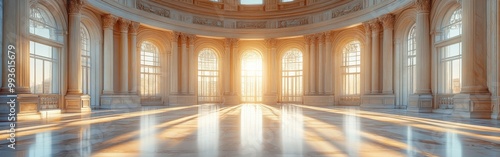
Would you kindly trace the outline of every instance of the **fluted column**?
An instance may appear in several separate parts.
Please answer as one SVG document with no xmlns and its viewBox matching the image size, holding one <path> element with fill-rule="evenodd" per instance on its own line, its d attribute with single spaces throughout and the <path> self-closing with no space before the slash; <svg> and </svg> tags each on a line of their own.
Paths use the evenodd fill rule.
<svg viewBox="0 0 500 157">
<path fill-rule="evenodd" d="M 178 41 L 180 34 L 179 32 L 172 32 L 171 34 L 172 38 L 171 45 L 172 52 L 171 63 L 171 89 L 170 89 L 172 94 L 178 94 L 179 90 L 179 70 L 178 72 L 179 66 L 179 58 L 178 45 Z"/>
<path fill-rule="evenodd" d="M 316 48 L 315 50 L 316 44 L 316 38 L 313 36 L 312 35 L 310 46 L 310 55 L 309 62 L 310 78 L 309 82 L 310 86 L 310 94 L 316 94 L 317 91 L 316 90 L 316 70 Z"/>
<path fill-rule="evenodd" d="M 129 80 L 130 80 L 129 85 L 129 92 L 132 93 L 138 93 L 137 83 L 138 84 L 137 78 L 141 76 L 138 75 L 138 67 L 140 66 L 138 63 L 139 58 L 138 57 L 139 54 L 137 46 L 137 30 L 140 24 L 141 23 L 135 22 L 131 22 L 130 27 L 129 34 L 130 32 L 130 52 L 129 50 L 130 62 L 129 67 L 130 71 Z"/>
<path fill-rule="evenodd" d="M 332 60 L 333 62 L 332 53 L 333 53 L 332 51 L 331 32 L 329 31 L 325 33 L 325 66 L 324 71 L 325 75 L 324 79 L 325 87 L 325 94 L 329 94 L 327 95 L 333 94 L 332 88 L 333 90 L 332 81 L 333 83 L 332 76 L 333 72 L 332 67 Z"/>
<path fill-rule="evenodd" d="M 25 63 L 30 63 L 29 40 L 28 22 L 27 18 L 29 17 L 29 1 L 10 1 L 6 0 L 8 1 L 3 1 L 3 25 L 2 56 L 2 84 L 1 93 L 8 94 L 14 94 L 9 91 L 9 65 L 7 61 L 9 57 L 8 49 L 16 53 L 15 56 L 15 71 L 16 77 L 14 78 L 16 87 L 15 88 L 15 93 L 30 93 L 30 65 Z M 4 101 L 7 102 L 8 100 Z"/>
<path fill-rule="evenodd" d="M 267 81 L 268 79 L 266 94 L 275 94 L 277 93 L 278 81 L 274 78 L 279 78 L 280 74 L 278 69 L 277 68 L 277 61 L 280 59 L 276 58 L 276 49 L 277 39 L 266 39 L 266 42 L 269 53 L 268 66 L 268 70 L 266 74 L 267 76 L 268 74 Z"/>
<path fill-rule="evenodd" d="M 232 48 L 231 53 L 232 53 L 231 57 L 232 62 L 231 63 L 231 90 L 233 94 L 236 94 L 241 92 L 241 91 L 239 87 L 236 87 L 237 83 L 237 78 L 235 78 L 240 76 L 236 76 L 237 72 L 235 71 L 239 70 L 237 71 L 241 70 L 236 67 L 238 67 L 242 68 L 239 66 L 237 66 L 237 60 L 241 60 L 237 57 L 241 56 L 239 54 L 238 56 L 239 39 L 233 39 L 235 38 L 231 39 Z"/>
<path fill-rule="evenodd" d="M 383 84 L 382 93 L 387 94 L 393 94 L 393 40 L 393 33 L 394 19 L 394 15 L 390 14 L 387 14 L 382 16 L 378 19 L 382 22 L 383 28 L 383 60 L 382 58 L 383 64 L 383 68 L 382 82 Z"/>
<path fill-rule="evenodd" d="M 120 27 L 121 39 L 120 46 L 121 44 L 120 56 L 121 60 L 120 73 L 121 78 L 120 82 L 121 88 L 120 86 L 121 91 L 119 92 L 124 93 L 128 93 L 129 90 L 128 87 L 129 78 L 128 80 L 129 71 L 128 67 L 129 65 L 128 58 L 129 60 L 128 54 L 129 56 L 128 49 L 128 33 L 130 22 L 130 21 L 123 18 L 119 20 Z"/>
<path fill-rule="evenodd" d="M 195 94 L 196 88 L 195 90 L 196 84 L 196 75 L 197 67 L 194 65 L 197 65 L 197 56 L 194 50 L 195 49 L 195 45 L 196 35 L 190 35 L 188 36 L 189 40 L 189 80 L 189 94 Z"/>
<path fill-rule="evenodd" d="M 83 6 L 83 2 L 79 0 L 70 0 L 68 9 L 69 19 L 69 25 L 68 29 L 69 33 L 68 52 L 68 78 L 67 82 L 68 87 L 67 94 L 82 94 L 82 78 L 81 55 L 81 51 L 80 22 L 81 16 L 80 11 Z"/>
<path fill-rule="evenodd" d="M 188 93 L 188 66 L 189 68 L 188 62 L 189 64 L 188 60 L 187 41 L 187 35 L 185 34 L 181 34 L 181 50 L 182 54 L 181 61 L 181 93 L 185 94 Z"/>
<path fill-rule="evenodd" d="M 223 72 L 224 90 L 224 95 L 230 95 L 231 93 L 231 74 L 232 76 L 231 67 L 231 39 L 226 38 L 224 42 L 225 44 L 225 50 L 223 62 L 224 66 L 223 67 Z"/>
<path fill-rule="evenodd" d="M 372 61 L 371 68 L 371 75 L 372 73 L 371 84 L 372 86 L 371 93 L 375 94 L 380 92 L 380 82 L 379 78 L 380 68 L 379 69 L 380 61 L 379 55 L 380 47 L 379 49 L 380 43 L 379 39 L 380 25 L 377 19 L 370 21 L 370 25 L 372 32 L 372 42 L 371 46 L 372 46 L 371 52 L 372 56 L 371 57 Z"/>
<path fill-rule="evenodd" d="M 103 77 L 104 80 L 103 85 L 104 86 L 103 90 L 103 94 L 110 94 L 114 93 L 114 74 L 113 76 L 115 63 L 114 61 L 113 38 L 113 31 L 114 25 L 117 20 L 118 19 L 114 16 L 110 14 L 107 14 L 102 17 L 103 21 L 104 35 L 103 46 L 104 53 L 103 57 L 104 63 L 103 68 L 104 66 L 103 72 L 104 76 Z"/>
<path fill-rule="evenodd" d="M 364 22 L 363 24 L 365 32 L 365 40 L 364 55 L 360 56 L 362 57 L 362 61 L 363 73 L 362 73 L 364 80 L 364 87 L 365 85 L 364 93 L 367 94 L 371 93 L 371 73 L 372 73 L 370 68 L 371 66 L 371 50 L 372 45 L 371 30 L 369 22 Z"/>
<path fill-rule="evenodd" d="M 324 62 L 325 58 L 324 45 L 325 40 L 324 33 L 321 33 L 317 35 L 318 43 L 318 55 L 319 53 L 318 60 L 318 88 L 319 94 L 324 94 L 325 90 L 324 89 L 324 66 L 325 66 Z"/>
</svg>

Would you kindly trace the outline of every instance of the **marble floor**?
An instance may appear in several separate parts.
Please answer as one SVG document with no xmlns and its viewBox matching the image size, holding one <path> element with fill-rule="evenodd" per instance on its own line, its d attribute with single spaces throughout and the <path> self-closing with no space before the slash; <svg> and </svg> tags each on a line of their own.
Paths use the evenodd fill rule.
<svg viewBox="0 0 500 157">
<path fill-rule="evenodd" d="M 63 114 L 55 116 L 45 115 L 44 119 L 20 121 L 16 131 L 17 142 L 15 151 L 7 147 L 8 127 L 6 122 L 0 123 L 0 156 L 114 156 L 151 156 L 200 157 L 223 156 L 229 157 L 246 156 L 367 156 L 385 157 L 404 156 L 491 157 L 500 156 L 500 120 L 461 119 L 442 114 L 430 114 L 414 113 L 393 109 L 373 109 L 367 110 L 356 107 L 321 107 L 287 104 L 272 106 L 257 104 L 243 104 L 235 106 L 224 106 L 213 104 L 202 104 L 200 105 L 173 107 L 143 107 L 139 109 L 115 110 L 95 110 L 88 114 Z"/>
</svg>

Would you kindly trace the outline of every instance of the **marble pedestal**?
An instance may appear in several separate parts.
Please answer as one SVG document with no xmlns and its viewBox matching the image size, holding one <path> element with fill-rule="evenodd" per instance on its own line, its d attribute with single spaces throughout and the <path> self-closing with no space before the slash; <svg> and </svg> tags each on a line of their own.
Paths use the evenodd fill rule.
<svg viewBox="0 0 500 157">
<path fill-rule="evenodd" d="M 169 98 L 169 105 L 172 106 L 181 106 L 194 105 L 198 103 L 197 97 L 194 95 L 170 95 Z"/>
<path fill-rule="evenodd" d="M 303 103 L 304 105 L 319 106 L 330 106 L 334 105 L 334 96 L 332 95 L 305 95 L 307 96 L 303 96 Z"/>
<path fill-rule="evenodd" d="M 120 95 L 116 94 L 118 95 L 102 95 L 101 98 L 101 108 L 107 109 L 124 108 L 137 108 L 141 106 L 140 103 L 140 97 L 137 95 L 132 95 L 124 94 Z"/>
<path fill-rule="evenodd" d="M 19 94 L 15 95 L 0 95 L 0 121 L 9 121 L 8 116 L 9 118 L 9 113 L 11 113 L 11 109 L 14 110 L 15 115 L 16 113 L 17 119 L 15 120 L 26 119 L 39 119 L 40 115 L 38 111 L 38 95 L 30 94 Z M 12 105 L 8 103 L 12 99 L 16 98 L 16 104 L 11 106 Z"/>
<path fill-rule="evenodd" d="M 429 94 L 415 94 L 409 96 L 409 102 L 408 106 L 407 111 L 413 112 L 426 113 L 431 113 L 433 110 L 433 96 Z"/>
<path fill-rule="evenodd" d="M 90 105 L 90 96 L 88 95 L 66 95 L 65 98 L 64 108 L 64 112 L 71 113 L 91 112 Z"/>
<path fill-rule="evenodd" d="M 477 94 L 458 94 L 453 97 L 454 101 L 454 111 L 452 115 L 458 117 L 468 118 L 483 119 L 490 119 L 492 114 L 492 110 L 491 97 L 489 93 L 481 93 Z"/>
<path fill-rule="evenodd" d="M 366 95 L 362 96 L 361 107 L 366 108 L 379 108 L 394 109 L 395 107 L 395 96 L 391 94 L 392 95 Z"/>
</svg>

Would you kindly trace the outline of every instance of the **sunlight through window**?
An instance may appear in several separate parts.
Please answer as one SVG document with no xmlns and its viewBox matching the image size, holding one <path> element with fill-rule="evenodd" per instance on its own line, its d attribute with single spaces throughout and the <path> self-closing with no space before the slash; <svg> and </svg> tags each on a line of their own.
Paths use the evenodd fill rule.
<svg viewBox="0 0 500 157">
<path fill-rule="evenodd" d="M 242 102 L 258 102 L 262 101 L 262 59 L 261 55 L 255 51 L 248 51 L 243 54 L 242 60 L 241 73 L 242 79 L 241 77 Z"/>
<path fill-rule="evenodd" d="M 214 50 L 206 48 L 202 50 L 199 54 L 198 59 L 198 102 L 219 102 L 219 89 L 218 91 L 219 83 L 219 75 L 217 57 Z"/>
<path fill-rule="evenodd" d="M 283 55 L 282 64 L 282 80 L 281 85 L 282 83 L 281 96 L 282 102 L 301 102 L 303 93 L 303 82 L 302 84 L 303 78 L 303 59 L 302 52 L 297 49 L 291 49 Z"/>
<path fill-rule="evenodd" d="M 145 40 L 141 45 L 141 56 L 140 60 L 141 68 L 140 78 L 141 88 L 140 86 L 141 92 L 141 102 L 157 102 L 161 101 L 160 89 L 159 89 L 161 81 L 161 72 L 159 52 L 158 47 L 152 43 Z"/>
</svg>

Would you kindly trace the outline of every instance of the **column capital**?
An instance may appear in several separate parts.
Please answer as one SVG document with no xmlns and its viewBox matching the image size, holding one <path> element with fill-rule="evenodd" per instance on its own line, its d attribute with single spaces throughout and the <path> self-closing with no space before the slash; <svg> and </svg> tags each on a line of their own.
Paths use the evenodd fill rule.
<svg viewBox="0 0 500 157">
<path fill-rule="evenodd" d="M 188 34 L 181 33 L 180 35 L 182 44 L 183 44 L 187 43 L 187 38 L 188 40 L 187 35 Z"/>
<path fill-rule="evenodd" d="M 239 39 L 235 38 L 230 38 L 230 41 L 233 47 L 238 47 Z"/>
<path fill-rule="evenodd" d="M 305 35 L 304 38 L 306 42 L 306 43 L 308 46 L 311 42 L 313 38 L 313 36 L 311 35 Z"/>
<path fill-rule="evenodd" d="M 429 12 L 430 10 L 430 0 L 415 0 L 415 5 L 418 12 Z"/>
<path fill-rule="evenodd" d="M 268 48 L 276 48 L 277 43 L 277 39 L 271 38 L 267 39 L 265 39 L 266 44 Z"/>
<path fill-rule="evenodd" d="M 378 19 L 375 19 L 371 21 L 370 20 L 369 24 L 372 31 L 372 33 L 377 33 L 379 32 L 381 27 L 379 22 Z"/>
<path fill-rule="evenodd" d="M 195 41 L 197 38 L 197 36 L 193 34 L 188 34 L 187 36 L 189 39 L 189 43 L 190 45 L 194 45 Z"/>
<path fill-rule="evenodd" d="M 384 28 L 385 29 L 392 29 L 394 26 L 394 15 L 390 14 L 387 14 L 383 15 L 378 18 L 379 20 L 380 21 L 381 21 Z"/>
<path fill-rule="evenodd" d="M 172 31 L 174 32 L 170 32 L 170 34 L 172 38 L 172 42 L 178 42 L 178 39 L 181 34 L 182 33 L 178 32 Z"/>
<path fill-rule="evenodd" d="M 370 24 L 367 20 L 367 22 L 363 22 L 363 27 L 365 31 L 365 35 L 367 36 L 371 35 L 371 29 Z"/>
<path fill-rule="evenodd" d="M 137 22 L 132 21 L 130 24 L 129 29 L 129 33 L 133 34 L 137 34 L 138 26 L 139 28 L 140 24 L 141 23 Z"/>
<path fill-rule="evenodd" d="M 71 14 L 79 14 L 84 4 L 84 0 L 69 0 L 68 7 L 68 13 Z"/>
<path fill-rule="evenodd" d="M 326 42 L 330 42 L 331 40 L 331 36 L 332 32 L 330 31 L 328 31 L 324 33 L 325 39 Z"/>
<path fill-rule="evenodd" d="M 229 38 L 225 38 L 224 43 L 225 47 L 227 48 L 231 46 L 231 39 Z"/>
<path fill-rule="evenodd" d="M 103 27 L 105 28 L 109 28 L 113 29 L 113 27 L 117 20 L 117 17 L 113 15 L 109 14 L 104 15 L 102 17 L 103 23 Z"/>
<path fill-rule="evenodd" d="M 319 33 L 315 35 L 316 38 L 318 42 L 322 44 L 323 43 L 325 42 L 325 34 L 323 33 Z"/>
<path fill-rule="evenodd" d="M 121 33 L 122 32 L 128 32 L 129 27 L 130 25 L 130 21 L 122 18 L 118 20 L 119 24 Z"/>
</svg>

